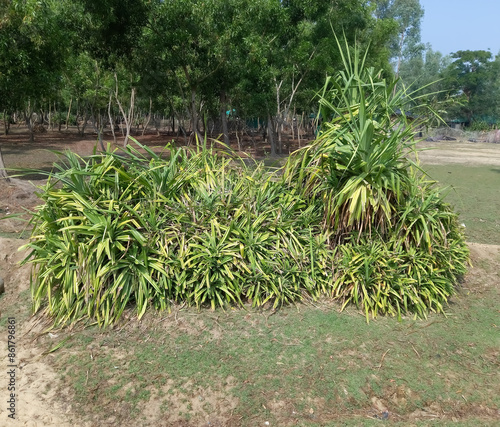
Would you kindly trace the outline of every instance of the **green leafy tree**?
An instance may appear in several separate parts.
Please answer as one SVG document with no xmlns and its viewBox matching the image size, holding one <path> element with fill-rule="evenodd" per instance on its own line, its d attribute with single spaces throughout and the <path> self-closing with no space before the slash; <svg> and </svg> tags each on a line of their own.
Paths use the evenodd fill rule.
<svg viewBox="0 0 500 427">
<path fill-rule="evenodd" d="M 96 58 L 107 67 L 114 69 L 119 61 L 132 61 L 140 45 L 142 31 L 147 24 L 153 2 L 149 0 L 80 0 L 75 2 L 76 8 L 80 8 L 80 16 L 73 16 L 74 27 L 78 29 L 81 33 L 77 41 L 78 45 L 83 43 L 84 49 L 88 51 L 92 57 Z"/>
<path fill-rule="evenodd" d="M 33 117 L 35 112 L 45 100 L 54 96 L 61 81 L 61 73 L 64 67 L 64 60 L 67 54 L 68 43 L 61 25 L 62 8 L 59 2 L 48 0 L 1 0 L 0 5 L 0 77 L 0 109 L 5 117 L 15 111 L 22 111 L 30 133 L 30 141 L 34 140 Z M 0 152 L 0 176 L 7 177 L 4 167 L 4 163 Z M 5 132 L 8 133 L 8 126 L 5 126 Z"/>
<path fill-rule="evenodd" d="M 76 122 L 80 136 L 83 136 L 89 120 L 97 133 L 102 149 L 103 147 L 102 136 L 104 127 L 107 122 L 111 121 L 108 117 L 108 108 L 115 90 L 115 82 L 111 71 L 102 66 L 102 63 L 83 52 L 77 56 L 73 56 L 68 59 L 68 67 L 64 82 L 67 91 L 73 104 L 76 108 Z"/>
<path fill-rule="evenodd" d="M 412 103 L 412 113 L 418 116 L 425 115 L 428 119 L 426 126 L 442 125 L 442 119 L 446 116 L 448 112 L 456 107 L 457 101 L 455 97 L 449 95 L 448 90 L 447 83 L 443 77 L 443 74 L 451 62 L 451 56 L 444 56 L 438 51 L 432 50 L 431 46 L 427 45 L 426 51 L 418 54 L 408 59 L 403 60 L 401 64 L 399 78 L 398 87 L 404 88 L 410 92 L 419 87 L 418 95 Z M 433 114 L 429 115 L 429 109 L 427 106 L 431 107 Z M 422 103 L 426 105 L 426 108 L 421 108 Z"/>
<path fill-rule="evenodd" d="M 397 31 L 390 40 L 391 55 L 395 62 L 395 66 L 396 76 L 398 76 L 400 71 L 400 67 L 403 60 L 411 58 L 421 53 L 424 47 L 421 43 L 421 21 L 424 15 L 424 11 L 418 0 L 378 0 L 377 5 L 376 14 L 379 19 L 391 19 L 395 21 L 397 25 Z"/>
<path fill-rule="evenodd" d="M 154 110 L 189 118 L 194 135 L 201 141 L 202 124 L 208 119 L 221 122 L 226 143 L 228 139 L 226 110 L 235 108 L 241 116 L 264 116 L 271 123 L 269 136 L 272 141 L 274 127 L 286 120 L 291 108 L 308 112 L 315 107 L 311 102 L 325 73 L 333 73 L 341 62 L 334 44 L 333 32 L 346 35 L 349 40 L 365 45 L 371 40 L 372 48 L 366 62 L 381 65 L 387 63 L 386 39 L 394 30 L 393 19 L 378 20 L 373 17 L 374 3 L 361 0 L 322 1 L 318 0 L 230 0 L 223 2 L 216 0 L 125 0 L 80 1 L 74 0 L 1 0 L 0 37 L 7 47 L 0 55 L 6 65 L 0 76 L 1 100 L 20 100 L 15 106 L 4 103 L 3 108 L 11 111 L 25 109 L 27 118 L 40 108 L 57 100 L 70 112 L 80 113 L 82 125 L 101 116 L 106 102 L 110 111 L 109 94 L 124 118 L 134 117 L 133 100 L 151 115 Z M 114 87 L 108 80 L 116 74 Z M 273 154 L 277 147 L 274 142 L 272 148 Z"/>
<path fill-rule="evenodd" d="M 204 79 L 200 82 L 199 92 L 213 119 L 218 117 L 221 124 L 225 143 L 229 143 L 227 116 L 226 111 L 236 109 L 239 113 L 245 114 L 248 110 L 242 101 L 239 84 L 243 80 L 254 80 L 255 86 L 247 89 L 261 101 L 260 106 L 261 113 L 269 103 L 271 97 L 266 98 L 272 91 L 272 77 L 269 67 L 269 53 L 275 49 L 277 36 L 283 27 L 283 15 L 278 3 L 273 1 L 263 0 L 257 1 L 239 0 L 225 1 L 223 6 L 219 5 L 213 9 L 212 25 L 217 36 L 213 45 L 213 53 L 219 59 L 219 66 Z M 226 24 L 231 21 L 231 25 Z"/>
<path fill-rule="evenodd" d="M 189 116 L 193 135 L 201 142 L 200 121 L 202 117 L 202 105 L 211 105 L 213 96 L 224 100 L 237 75 L 235 67 L 231 65 L 236 52 L 238 52 L 244 36 L 241 32 L 241 14 L 248 9 L 239 1 L 221 2 L 213 0 L 209 1 L 191 1 L 175 0 L 155 3 L 145 35 L 142 63 L 145 64 L 149 61 L 157 62 L 153 67 L 158 81 L 169 82 L 169 86 L 184 100 L 183 112 Z"/>
<path fill-rule="evenodd" d="M 461 98 L 461 103 L 454 110 L 450 111 L 450 118 L 461 119 L 469 123 L 475 120 L 488 120 L 493 121 L 496 117 L 498 110 L 498 98 L 499 92 L 498 88 L 499 74 L 498 59 L 494 61 L 490 52 L 482 50 L 474 51 L 459 51 L 450 55 L 454 60 L 448 67 L 445 72 L 445 80 L 446 84 L 450 89 L 450 96 Z"/>
<path fill-rule="evenodd" d="M 442 89 L 441 85 L 437 84 L 440 79 L 442 79 L 443 73 L 451 63 L 451 56 L 444 56 L 440 51 L 434 51 L 428 43 L 425 51 L 418 54 L 406 60 L 401 63 L 399 76 L 401 80 L 407 87 L 413 85 L 422 88 L 422 92 L 429 92 Z M 434 85 L 431 83 L 437 83 Z"/>
<path fill-rule="evenodd" d="M 61 13 L 60 4 L 54 1 L 15 0 L 0 2 L 0 43 L 3 47 L 0 51 L 0 89 L 1 109 L 5 111 L 22 110 L 30 133 L 30 140 L 33 140 L 33 116 L 42 103 L 43 99 L 54 95 L 61 81 L 61 74 L 64 67 L 67 54 L 68 43 L 60 24 Z"/>
<path fill-rule="evenodd" d="M 334 33 L 343 34 L 352 42 L 369 27 L 368 23 L 372 19 L 365 3 L 360 1 L 322 1 L 312 0 L 307 2 L 294 0 L 282 2 L 284 10 L 286 21 L 281 34 L 282 39 L 279 46 L 273 54 L 273 65 L 277 107 L 276 118 L 277 124 L 282 124 L 287 117 L 292 105 L 296 105 L 298 100 L 299 111 L 304 109 L 310 111 L 315 94 L 318 89 L 318 82 L 323 80 L 325 73 L 331 74 L 340 66 L 341 61 L 335 41 Z"/>
</svg>

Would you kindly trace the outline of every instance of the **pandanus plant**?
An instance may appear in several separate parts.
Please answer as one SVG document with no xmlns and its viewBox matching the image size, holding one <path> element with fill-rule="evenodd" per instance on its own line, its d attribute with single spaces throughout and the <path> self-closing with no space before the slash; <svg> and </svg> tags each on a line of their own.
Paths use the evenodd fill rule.
<svg viewBox="0 0 500 427">
<path fill-rule="evenodd" d="M 361 232 L 370 232 L 374 229 L 383 234 L 394 225 L 397 206 L 413 183 L 409 171 L 408 151 L 414 149 L 415 124 L 408 119 L 406 107 L 411 99 L 404 90 L 396 89 L 396 81 L 383 78 L 381 72 L 365 66 L 366 52 L 363 57 L 356 46 L 352 56 L 346 44 L 345 54 L 338 42 L 345 68 L 334 77 L 328 78 L 319 96 L 319 117 L 322 122 L 320 133 L 314 143 L 304 148 L 291 158 L 285 169 L 285 178 L 289 183 L 298 182 L 300 191 L 309 199 L 323 200 L 325 228 L 333 231 L 340 241 L 354 230 Z"/>
<path fill-rule="evenodd" d="M 439 190 L 409 157 L 410 151 L 416 151 L 414 137 L 419 121 L 409 119 L 408 108 L 417 93 L 398 88 L 397 81 L 384 78 L 382 73 L 366 66 L 366 57 L 355 46 L 351 52 L 346 44 L 344 50 L 338 41 L 345 68 L 328 80 L 319 95 L 319 118 L 322 123 L 317 139 L 309 146 L 297 151 L 286 164 L 283 179 L 290 189 L 322 210 L 322 228 L 334 250 L 335 265 L 333 269 L 334 282 L 328 289 L 334 298 L 363 307 L 367 318 L 382 313 L 400 316 L 405 312 L 412 312 L 423 318 L 429 310 L 441 312 L 459 277 L 465 273 L 468 253 L 463 234 L 457 222 L 457 216 L 443 200 Z M 425 102 L 420 101 L 419 110 L 425 109 Z"/>
</svg>

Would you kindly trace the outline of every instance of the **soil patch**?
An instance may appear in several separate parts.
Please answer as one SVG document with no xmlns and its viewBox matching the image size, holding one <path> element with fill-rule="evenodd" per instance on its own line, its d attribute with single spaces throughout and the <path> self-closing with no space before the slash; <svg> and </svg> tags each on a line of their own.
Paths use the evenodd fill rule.
<svg viewBox="0 0 500 427">
<path fill-rule="evenodd" d="M 18 367 L 16 374 L 16 393 L 18 397 L 16 406 L 17 416 L 14 425 L 60 427 L 71 426 L 70 419 L 64 414 L 69 413 L 70 408 L 63 407 L 60 397 L 59 376 L 47 362 L 47 357 L 43 355 L 44 350 L 33 342 L 41 331 L 42 327 L 36 318 L 32 318 L 28 313 L 29 300 L 30 266 L 19 267 L 19 263 L 26 255 L 24 251 L 18 251 L 19 247 L 28 241 L 5 238 L 0 238 L 0 277 L 4 280 L 5 292 L 0 298 L 0 320 L 5 332 L 7 317 L 13 317 L 16 322 L 16 363 Z M 7 349 L 6 333 L 1 333 L 0 338 L 0 348 Z M 7 420 L 6 405 L 0 405 L 0 420 Z M 7 372 L 7 357 L 2 357 L 4 367 L 2 371 Z M 1 396 L 6 399 L 6 389 Z"/>
<path fill-rule="evenodd" d="M 500 166 L 500 144 L 484 143 L 476 143 L 460 140 L 455 141 L 428 142 L 424 141 L 417 144 L 417 148 L 425 150 L 418 153 L 418 157 L 423 164 L 459 164 L 469 166 L 480 166 L 485 165 Z"/>
</svg>

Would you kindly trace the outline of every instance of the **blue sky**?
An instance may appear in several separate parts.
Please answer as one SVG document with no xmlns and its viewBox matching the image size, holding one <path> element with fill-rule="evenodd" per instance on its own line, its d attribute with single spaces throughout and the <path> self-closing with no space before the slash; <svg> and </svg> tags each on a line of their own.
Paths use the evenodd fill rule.
<svg viewBox="0 0 500 427">
<path fill-rule="evenodd" d="M 490 50 L 494 56 L 500 52 L 500 0 L 419 0 L 425 12 L 421 28 L 422 43 L 430 43 L 433 49 L 446 55 L 459 50 Z"/>
</svg>

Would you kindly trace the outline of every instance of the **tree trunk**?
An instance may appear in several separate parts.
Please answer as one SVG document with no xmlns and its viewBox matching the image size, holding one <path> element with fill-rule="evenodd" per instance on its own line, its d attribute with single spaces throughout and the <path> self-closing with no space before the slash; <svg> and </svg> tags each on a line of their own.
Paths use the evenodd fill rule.
<svg viewBox="0 0 500 427">
<path fill-rule="evenodd" d="M 129 138 L 130 136 L 130 131 L 133 123 L 134 115 L 135 93 L 135 88 L 132 88 L 131 92 L 130 105 L 129 110 L 128 117 L 125 117 L 126 131 L 126 136 L 124 142 L 124 146 L 126 146 Z"/>
<path fill-rule="evenodd" d="M 52 124 L 50 129 L 53 131 L 54 129 L 54 120 L 56 120 L 58 115 L 57 114 L 57 110 L 56 101 L 54 101 L 54 105 L 53 116 Z M 50 105 L 49 106 L 50 108 Z"/>
<path fill-rule="evenodd" d="M 72 103 L 72 99 L 71 97 L 66 119 L 65 130 L 68 130 L 70 117 Z"/>
<path fill-rule="evenodd" d="M 197 141 L 197 147 L 201 144 L 202 139 L 198 129 L 198 112 L 196 106 L 196 86 L 192 81 L 187 67 L 183 65 L 183 70 L 187 81 L 189 85 L 191 91 L 190 112 L 187 107 L 186 108 L 190 116 L 192 128 L 193 135 Z M 178 81 L 180 86 L 179 79 Z"/>
<path fill-rule="evenodd" d="M 282 138 L 281 125 L 282 121 L 280 109 L 280 91 L 283 81 L 282 79 L 279 84 L 275 83 L 276 87 L 277 109 L 276 122 L 277 126 L 278 142 L 278 150 L 279 154 L 282 154 Z"/>
<path fill-rule="evenodd" d="M 108 105 L 108 116 L 114 144 L 116 144 L 117 140 L 115 132 L 115 123 L 112 117 L 111 112 L 111 108 L 112 94 L 110 94 Z"/>
<path fill-rule="evenodd" d="M 61 132 L 62 124 L 62 118 L 60 115 L 58 118 L 58 132 Z"/>
<path fill-rule="evenodd" d="M 161 122 L 159 121 L 162 120 L 158 118 L 156 114 L 155 115 L 153 119 L 154 126 L 156 131 L 156 135 L 158 138 L 161 134 L 160 133 Z"/>
<path fill-rule="evenodd" d="M 8 135 L 10 126 L 10 117 L 8 117 L 7 112 L 5 109 L 3 112 L 4 130 L 4 135 Z"/>
<path fill-rule="evenodd" d="M 223 133 L 224 143 L 227 147 L 230 147 L 230 142 L 228 128 L 227 118 L 226 97 L 226 93 L 223 91 L 221 91 L 220 98 L 221 109 L 220 113 L 221 115 L 222 129 Z"/>
<path fill-rule="evenodd" d="M 135 94 L 135 88 L 132 88 L 131 93 L 129 110 L 127 115 L 124 110 L 118 96 L 118 82 L 116 72 L 114 76 L 115 78 L 116 87 L 115 94 L 115 99 L 125 122 L 126 128 L 126 134 L 124 140 L 123 146 L 127 145 L 130 134 L 130 129 L 132 124 L 134 112 Z"/>
<path fill-rule="evenodd" d="M 84 111 L 82 114 L 82 122 L 81 129 L 78 121 L 78 113 L 77 116 L 77 130 L 78 134 L 80 137 L 84 137 L 85 133 L 85 128 L 86 128 L 89 117 L 87 115 L 87 111 Z"/>
<path fill-rule="evenodd" d="M 239 127 L 237 126 L 235 134 L 237 141 L 238 151 L 242 152 L 242 147 L 240 138 L 238 133 L 239 131 Z M 243 140 L 243 131 L 241 137 Z"/>
<path fill-rule="evenodd" d="M 268 113 L 268 137 L 271 149 L 271 156 L 274 157 L 276 156 L 276 142 L 274 130 L 274 123 L 273 121 L 270 113 Z"/>
<path fill-rule="evenodd" d="M 96 129 L 98 136 L 98 141 L 102 151 L 105 152 L 106 150 L 103 141 L 103 127 L 101 123 L 102 123 L 102 117 L 99 117 L 99 118 L 96 124 L 95 122 L 94 126 Z"/>
<path fill-rule="evenodd" d="M 10 178 L 9 178 L 6 170 L 5 169 L 5 165 L 3 159 L 1 148 L 0 146 L 0 179 L 4 179 L 8 182 L 10 182 Z"/>
<path fill-rule="evenodd" d="M 25 122 L 28 128 L 29 132 L 29 142 L 34 142 L 34 133 L 32 119 L 33 113 L 30 108 L 28 106 L 29 110 L 28 112 L 24 111 L 24 116 Z"/>
<path fill-rule="evenodd" d="M 104 118 L 99 111 L 97 113 L 93 111 L 91 117 L 91 119 L 92 125 L 97 133 L 98 137 L 98 142 L 100 146 L 102 151 L 106 151 L 104 146 L 103 139 L 104 122 Z"/>
<path fill-rule="evenodd" d="M 304 126 L 305 120 L 304 115 L 304 111 L 301 116 L 301 120 L 298 127 L 298 133 L 297 131 L 298 137 L 298 143 L 300 149 L 301 147 L 301 137 L 302 127 Z M 304 136 L 306 132 L 304 128 Z"/>
<path fill-rule="evenodd" d="M 145 133 L 149 124 L 151 119 L 152 109 L 152 98 L 150 98 L 150 102 L 149 113 L 146 123 L 144 125 L 142 133 L 142 135 L 143 137 Z"/>
<path fill-rule="evenodd" d="M 197 108 L 196 107 L 196 89 L 192 87 L 191 92 L 191 114 L 192 128 L 193 134 L 196 140 L 196 144 L 198 148 L 201 145 L 202 139 L 201 135 L 198 129 L 198 121 L 199 121 Z"/>
<path fill-rule="evenodd" d="M 48 112 L 47 114 L 48 124 L 47 126 L 48 130 L 53 130 L 52 115 L 51 104 L 49 101 L 48 106 Z"/>
</svg>

